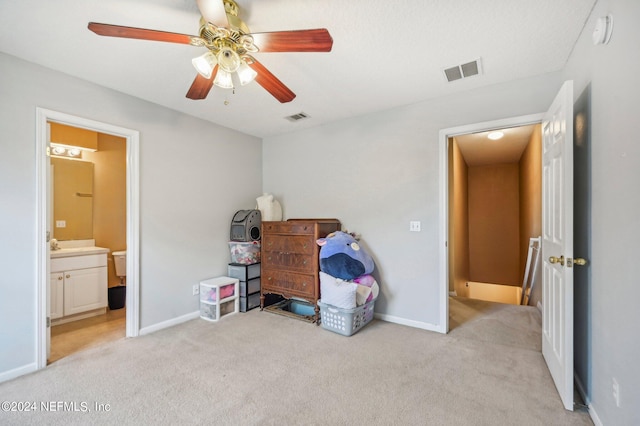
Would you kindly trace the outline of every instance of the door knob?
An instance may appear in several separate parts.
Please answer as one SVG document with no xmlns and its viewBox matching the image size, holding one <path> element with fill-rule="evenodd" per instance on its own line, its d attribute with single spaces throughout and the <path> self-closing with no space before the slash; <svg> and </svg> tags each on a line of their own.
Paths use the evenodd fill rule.
<svg viewBox="0 0 640 426">
<path fill-rule="evenodd" d="M 587 264 L 587 260 L 583 258 L 574 258 L 574 263 L 575 265 L 584 266 Z"/>
<path fill-rule="evenodd" d="M 555 264 L 558 263 L 563 266 L 564 266 L 564 262 L 565 260 L 563 255 L 559 257 L 551 256 L 549 257 L 549 261 L 551 264 Z"/>
</svg>

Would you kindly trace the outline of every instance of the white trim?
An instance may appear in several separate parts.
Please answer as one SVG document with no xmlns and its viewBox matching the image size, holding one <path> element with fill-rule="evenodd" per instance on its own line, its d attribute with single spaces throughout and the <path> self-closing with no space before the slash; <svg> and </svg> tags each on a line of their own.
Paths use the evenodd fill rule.
<svg viewBox="0 0 640 426">
<path fill-rule="evenodd" d="M 588 407 L 590 403 L 590 399 L 586 392 L 582 382 L 577 374 L 574 369 L 574 379 L 576 386 L 576 388 L 582 399 Z"/>
<path fill-rule="evenodd" d="M 200 317 L 200 311 L 197 311 L 190 313 L 158 323 L 151 326 L 140 329 L 140 335 L 144 335 L 148 334 L 167 328 L 189 321 Z"/>
<path fill-rule="evenodd" d="M 403 318 L 385 314 L 375 313 L 374 316 L 377 319 L 388 322 L 407 326 L 415 328 L 427 330 L 437 332 L 442 332 L 440 326 L 432 324 Z"/>
<path fill-rule="evenodd" d="M 588 411 L 591 418 L 594 424 L 594 426 L 603 426 L 602 422 L 599 418 L 592 404 L 588 404 Z"/>
<path fill-rule="evenodd" d="M 37 365 L 38 364 L 34 362 L 11 370 L 0 373 L 0 383 L 11 380 L 20 376 L 34 372 L 38 369 Z"/>
<path fill-rule="evenodd" d="M 440 256 L 439 268 L 440 290 L 439 294 L 440 314 L 440 322 L 439 331 L 446 334 L 449 329 L 448 321 L 449 317 L 448 289 L 448 268 L 449 264 L 447 243 L 448 237 L 448 185 L 448 141 L 450 137 L 466 134 L 540 123 L 544 117 L 544 113 L 514 117 L 478 123 L 443 129 L 439 131 L 439 180 L 440 184 L 439 191 L 440 214 L 439 221 L 440 225 L 439 234 Z"/>
<path fill-rule="evenodd" d="M 36 151 L 37 213 L 37 281 L 36 285 L 37 293 L 36 325 L 38 330 L 36 334 L 36 350 L 37 370 L 46 367 L 47 359 L 46 337 L 47 293 L 47 284 L 49 277 L 49 269 L 47 251 L 46 234 L 48 227 L 46 211 L 47 207 L 47 186 L 49 178 L 46 174 L 47 120 L 126 138 L 127 173 L 127 266 L 126 337 L 136 337 L 139 333 L 140 298 L 139 242 L 139 132 L 134 130 L 42 108 L 36 106 Z"/>
<path fill-rule="evenodd" d="M 591 402 L 590 398 L 587 394 L 583 384 L 579 377 L 574 370 L 574 379 L 577 391 L 579 393 L 587 408 L 590 416 L 595 426 L 603 426 L 603 424 L 599 418 Z"/>
</svg>

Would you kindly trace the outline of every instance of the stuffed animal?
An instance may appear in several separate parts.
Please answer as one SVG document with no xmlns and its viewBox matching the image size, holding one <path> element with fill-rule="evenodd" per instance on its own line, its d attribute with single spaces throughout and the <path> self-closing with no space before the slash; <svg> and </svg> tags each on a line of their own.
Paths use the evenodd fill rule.
<svg viewBox="0 0 640 426">
<path fill-rule="evenodd" d="M 374 262 L 370 255 L 360 246 L 352 235 L 341 231 L 337 231 L 317 240 L 317 243 L 320 247 L 320 270 L 328 275 L 345 280 L 352 280 L 362 275 L 371 273 L 374 269 Z"/>
</svg>

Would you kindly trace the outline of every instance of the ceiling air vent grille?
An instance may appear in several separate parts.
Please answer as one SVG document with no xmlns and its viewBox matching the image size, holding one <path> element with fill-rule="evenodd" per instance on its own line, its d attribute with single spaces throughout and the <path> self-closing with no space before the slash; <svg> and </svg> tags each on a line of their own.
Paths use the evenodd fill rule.
<svg viewBox="0 0 640 426">
<path fill-rule="evenodd" d="M 288 120 L 292 122 L 296 122 L 305 119 L 309 118 L 311 117 L 307 114 L 303 112 L 299 112 L 301 113 L 294 114 L 286 117 L 284 117 Z"/>
<path fill-rule="evenodd" d="M 464 78 L 466 78 L 481 74 L 481 66 L 480 59 L 456 66 L 444 69 L 444 73 L 447 80 L 449 82 L 455 81 Z"/>
</svg>

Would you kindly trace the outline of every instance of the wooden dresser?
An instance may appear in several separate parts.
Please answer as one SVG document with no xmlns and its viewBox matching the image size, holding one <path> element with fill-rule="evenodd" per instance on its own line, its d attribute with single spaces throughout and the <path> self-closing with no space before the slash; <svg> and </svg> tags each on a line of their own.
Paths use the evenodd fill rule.
<svg viewBox="0 0 640 426">
<path fill-rule="evenodd" d="M 342 228 L 339 221 L 335 219 L 290 219 L 286 221 L 262 221 L 261 248 L 261 295 L 260 299 L 261 309 L 264 308 L 265 294 L 277 294 L 287 298 L 295 297 L 303 299 L 314 305 L 316 323 L 318 323 L 319 308 L 316 303 L 320 298 L 319 269 L 319 247 L 316 240 Z"/>
</svg>

